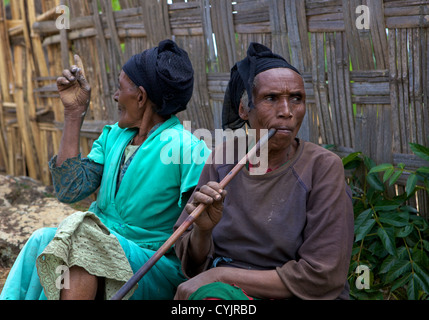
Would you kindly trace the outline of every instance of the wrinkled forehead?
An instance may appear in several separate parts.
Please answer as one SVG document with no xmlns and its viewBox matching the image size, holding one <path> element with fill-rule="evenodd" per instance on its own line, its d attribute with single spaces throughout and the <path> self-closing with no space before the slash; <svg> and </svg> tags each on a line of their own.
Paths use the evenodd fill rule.
<svg viewBox="0 0 429 320">
<path fill-rule="evenodd" d="M 124 71 L 125 70 L 121 70 L 118 76 L 118 82 L 122 84 L 122 85 L 127 84 L 128 84 L 134 87 L 137 86 L 128 76 Z"/>
<path fill-rule="evenodd" d="M 260 86 L 266 87 L 282 85 L 294 91 L 299 90 L 304 90 L 304 82 L 302 76 L 296 72 L 289 68 L 273 68 L 264 71 L 260 73 L 255 76 L 254 87 L 262 87 Z"/>
</svg>

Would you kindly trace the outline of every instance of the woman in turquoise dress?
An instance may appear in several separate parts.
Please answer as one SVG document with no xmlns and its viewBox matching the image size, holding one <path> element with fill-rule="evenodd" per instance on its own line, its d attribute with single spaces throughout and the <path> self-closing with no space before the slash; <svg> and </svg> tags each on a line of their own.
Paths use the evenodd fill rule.
<svg viewBox="0 0 429 320">
<path fill-rule="evenodd" d="M 205 144 L 183 128 L 175 114 L 185 109 L 193 90 L 193 69 L 187 53 L 170 40 L 164 40 L 156 47 L 135 55 L 124 65 L 119 77 L 119 86 L 114 96 L 119 112 L 119 120 L 116 124 L 105 126 L 101 135 L 94 143 L 87 158 L 81 158 L 79 142 L 81 125 L 89 104 L 91 89 L 88 83 L 79 57 L 75 56 L 76 65 L 63 71 L 63 75 L 56 81 L 64 109 L 64 128 L 58 154 L 52 158 L 49 164 L 57 197 L 63 202 L 72 203 L 83 199 L 98 190 L 97 198 L 86 212 L 77 212 L 67 218 L 56 228 L 43 228 L 33 233 L 21 251 L 10 272 L 1 294 L 0 299 L 109 299 L 155 252 L 171 235 L 173 226 L 197 183 L 204 163 L 210 152 Z M 135 299 L 172 299 L 179 284 L 184 280 L 179 261 L 171 248 L 124 298 Z M 192 161 L 183 161 L 185 156 Z"/>
</svg>

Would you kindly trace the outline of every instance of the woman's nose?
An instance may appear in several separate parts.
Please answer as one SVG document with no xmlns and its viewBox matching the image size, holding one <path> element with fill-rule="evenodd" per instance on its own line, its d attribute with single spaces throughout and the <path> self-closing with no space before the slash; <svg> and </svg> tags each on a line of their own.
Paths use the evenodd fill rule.
<svg viewBox="0 0 429 320">
<path fill-rule="evenodd" d="M 288 99 L 286 97 L 282 99 L 279 99 L 277 108 L 279 117 L 283 117 L 288 118 L 292 116 L 292 114 Z"/>
</svg>

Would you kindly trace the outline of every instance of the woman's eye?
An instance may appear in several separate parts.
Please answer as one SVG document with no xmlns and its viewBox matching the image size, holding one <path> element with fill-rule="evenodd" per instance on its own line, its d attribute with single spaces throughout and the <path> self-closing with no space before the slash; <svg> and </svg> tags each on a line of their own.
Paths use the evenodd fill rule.
<svg viewBox="0 0 429 320">
<path fill-rule="evenodd" d="M 302 101 L 302 97 L 298 96 L 293 96 L 292 99 L 293 102 L 298 103 Z"/>
</svg>

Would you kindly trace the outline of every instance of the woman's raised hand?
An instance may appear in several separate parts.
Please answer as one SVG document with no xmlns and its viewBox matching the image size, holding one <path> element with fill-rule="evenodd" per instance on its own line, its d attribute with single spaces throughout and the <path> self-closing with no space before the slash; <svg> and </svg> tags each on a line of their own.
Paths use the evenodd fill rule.
<svg viewBox="0 0 429 320">
<path fill-rule="evenodd" d="M 84 68 L 81 60 L 78 55 L 74 55 L 75 65 L 73 65 L 68 69 L 64 69 L 61 77 L 57 77 L 57 86 L 60 96 L 60 98 L 64 106 L 64 114 L 65 118 L 71 117 L 72 118 L 83 118 L 89 105 L 91 93 L 91 88 L 85 76 Z"/>
</svg>

